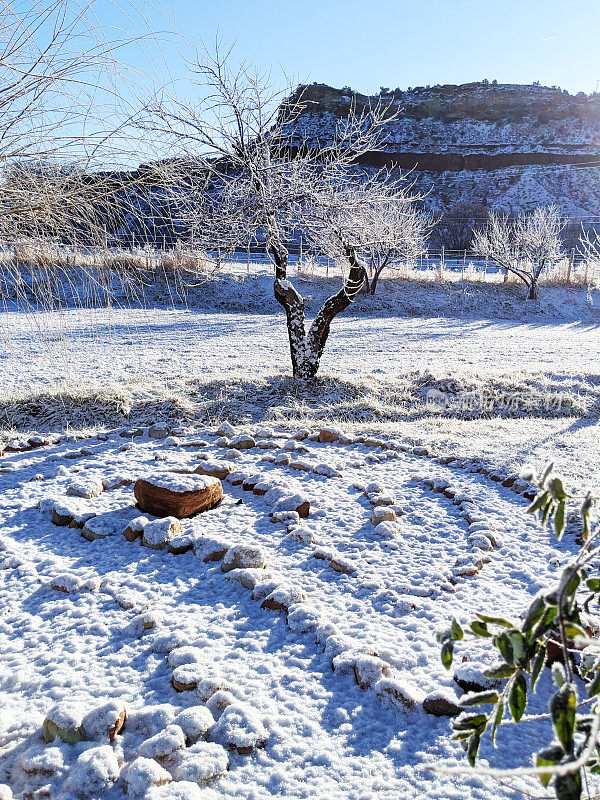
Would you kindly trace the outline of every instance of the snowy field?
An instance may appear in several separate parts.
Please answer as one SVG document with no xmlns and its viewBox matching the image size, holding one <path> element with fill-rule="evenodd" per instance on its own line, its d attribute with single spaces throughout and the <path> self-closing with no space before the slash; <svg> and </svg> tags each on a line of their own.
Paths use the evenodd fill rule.
<svg viewBox="0 0 600 800">
<path fill-rule="evenodd" d="M 449 720 L 424 711 L 439 696 L 457 703 L 466 682 L 481 681 L 487 651 L 471 645 L 449 674 L 441 667 L 436 634 L 454 616 L 464 622 L 477 611 L 517 616 L 535 592 L 553 582 L 576 546 L 570 533 L 559 544 L 525 515 L 527 485 L 513 480 L 525 461 L 540 465 L 553 458 L 576 484 L 592 488 L 600 471 L 597 437 L 600 336 L 588 303 L 578 322 L 572 302 L 562 316 L 536 308 L 531 317 L 441 313 L 437 299 L 430 315 L 411 316 L 356 312 L 336 319 L 323 363 L 323 381 L 311 395 L 290 390 L 285 325 L 269 303 L 233 310 L 198 308 L 77 309 L 31 314 L 8 311 L 0 315 L 2 395 L 5 437 L 14 447 L 0 461 L 0 784 L 10 785 L 15 798 L 188 800 L 218 798 L 459 798 L 486 800 L 540 795 L 539 783 L 522 778 L 499 782 L 474 774 L 448 775 L 436 769 L 466 764 L 461 747 L 449 741 Z M 152 549 L 121 535 L 141 512 L 134 506 L 133 481 L 156 474 L 198 468 L 221 472 L 225 498 L 214 509 L 182 521 L 182 532 L 164 549 Z M 514 418 L 507 414 L 439 415 L 425 408 L 426 391 L 433 386 L 455 394 L 466 388 L 537 397 L 541 404 Z M 485 741 L 482 764 L 524 765 L 548 722 L 535 720 L 501 727 L 496 751 Z M 79 743 L 43 742 L 42 723 L 72 703 L 70 724 L 94 731 Z M 316 434 L 331 424 L 345 431 L 340 440 L 322 444 Z M 125 706 L 125 725 L 110 743 L 106 726 Z M 311 505 L 306 519 L 287 514 L 291 497 Z M 569 402 L 556 413 L 544 413 L 542 400 L 563 395 Z M 234 434 L 255 437 L 249 449 L 230 448 Z M 149 436 L 151 423 L 161 419 L 167 438 Z M 527 711 L 532 717 L 546 710 L 535 697 Z M 238 552 L 240 569 L 223 570 Z M 217 429 L 229 417 L 236 430 Z M 378 512 L 391 518 L 375 525 Z M 110 399 L 124 396 L 122 409 Z"/>
</svg>

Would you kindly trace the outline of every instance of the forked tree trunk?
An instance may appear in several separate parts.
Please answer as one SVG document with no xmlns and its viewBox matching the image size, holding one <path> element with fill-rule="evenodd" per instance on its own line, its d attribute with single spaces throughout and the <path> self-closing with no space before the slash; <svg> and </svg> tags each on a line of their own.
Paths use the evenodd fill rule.
<svg viewBox="0 0 600 800">
<path fill-rule="evenodd" d="M 274 296 L 286 312 L 287 326 L 293 372 L 293 376 L 302 379 L 313 379 L 317 374 L 322 356 L 330 331 L 330 325 L 335 316 L 347 308 L 360 291 L 367 277 L 366 269 L 352 248 L 346 248 L 346 256 L 350 264 L 349 274 L 340 290 L 324 302 L 310 328 L 306 331 L 304 299 L 287 278 L 287 251 L 273 242 L 270 246 L 275 264 Z"/>
</svg>

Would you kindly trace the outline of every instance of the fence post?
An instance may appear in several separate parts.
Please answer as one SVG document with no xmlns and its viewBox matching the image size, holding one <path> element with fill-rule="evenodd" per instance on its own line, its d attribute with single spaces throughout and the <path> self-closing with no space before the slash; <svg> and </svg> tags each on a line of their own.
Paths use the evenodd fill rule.
<svg viewBox="0 0 600 800">
<path fill-rule="evenodd" d="M 571 251 L 570 257 L 568 262 L 567 281 L 567 285 L 569 285 L 571 281 L 571 273 L 574 266 L 574 248 L 572 248 Z"/>
</svg>

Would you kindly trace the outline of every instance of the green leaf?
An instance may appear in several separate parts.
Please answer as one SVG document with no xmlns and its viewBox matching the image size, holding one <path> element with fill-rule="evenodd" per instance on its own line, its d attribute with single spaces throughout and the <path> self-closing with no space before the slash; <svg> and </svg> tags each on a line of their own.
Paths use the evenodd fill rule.
<svg viewBox="0 0 600 800">
<path fill-rule="evenodd" d="M 600 591 L 600 578 L 589 578 L 586 582 L 587 587 L 592 591 L 596 592 Z"/>
<path fill-rule="evenodd" d="M 512 643 L 506 632 L 504 632 L 495 638 L 494 643 L 496 645 L 502 656 L 507 663 L 512 665 L 514 661 Z"/>
<path fill-rule="evenodd" d="M 476 636 L 480 637 L 484 637 L 488 638 L 492 636 L 492 633 L 488 631 L 486 623 L 475 620 L 469 624 L 472 631 Z"/>
<path fill-rule="evenodd" d="M 557 691 L 552 697 L 550 701 L 550 714 L 555 733 L 557 738 L 567 753 L 571 753 L 573 749 L 573 741 L 575 725 L 576 708 L 577 698 L 573 684 L 565 684 L 562 688 Z"/>
<path fill-rule="evenodd" d="M 546 661 L 546 657 L 547 653 L 545 645 L 541 645 L 535 657 L 532 668 L 530 681 L 532 690 L 535 691 L 535 687 Z"/>
<path fill-rule="evenodd" d="M 565 501 L 561 500 L 558 504 L 555 512 L 554 519 L 554 526 L 556 538 L 560 540 L 562 536 L 565 529 Z"/>
<path fill-rule="evenodd" d="M 527 641 L 524 635 L 518 629 L 514 629 L 507 633 L 507 635 L 511 643 L 513 652 L 513 659 L 521 666 L 526 666 L 528 659 L 528 652 L 529 650 Z"/>
<path fill-rule="evenodd" d="M 456 619 L 453 618 L 451 625 L 451 632 L 453 640 L 459 640 L 463 639 L 464 633 L 462 628 Z"/>
<path fill-rule="evenodd" d="M 531 631 L 536 623 L 540 620 L 543 615 L 546 608 L 546 604 L 545 600 L 542 596 L 538 596 L 532 603 L 529 608 L 524 622 L 522 628 L 523 632 L 527 633 Z"/>
<path fill-rule="evenodd" d="M 472 736 L 469 742 L 467 753 L 467 757 L 472 768 L 475 764 L 478 751 L 480 745 L 481 737 L 480 733 L 476 731 Z"/>
<path fill-rule="evenodd" d="M 559 745 L 553 745 L 538 752 L 534 758 L 535 767 L 554 766 L 560 763 L 565 754 L 563 748 Z M 542 786 L 546 787 L 554 776 L 550 773 L 538 775 L 540 781 Z"/>
<path fill-rule="evenodd" d="M 548 481 L 547 487 L 554 500 L 562 501 L 567 498 L 567 494 L 564 489 L 562 479 L 558 477 L 555 477 Z"/>
<path fill-rule="evenodd" d="M 539 493 L 526 510 L 526 513 L 535 514 L 540 511 L 547 506 L 550 500 L 550 495 L 548 491 L 543 491 Z"/>
<path fill-rule="evenodd" d="M 503 663 L 504 664 L 499 664 L 484 671 L 484 676 L 493 679 L 504 679 L 512 676 L 517 669 L 514 665 Z"/>
<path fill-rule="evenodd" d="M 443 643 L 441 650 L 441 659 L 442 663 L 446 670 L 449 670 L 452 664 L 453 656 L 453 641 L 447 641 Z"/>
<path fill-rule="evenodd" d="M 530 635 L 530 640 L 533 641 L 537 640 L 549 631 L 553 626 L 554 620 L 556 619 L 558 612 L 557 606 L 551 604 L 547 609 L 543 616 Z"/>
<path fill-rule="evenodd" d="M 503 717 L 504 711 L 504 701 L 498 703 L 493 719 L 491 733 L 491 738 L 492 744 L 496 747 L 495 741 L 496 739 L 496 733 L 499 726 Z"/>
<path fill-rule="evenodd" d="M 582 791 L 581 771 L 579 769 L 577 772 L 561 776 L 556 776 L 554 787 L 557 800 L 580 800 Z"/>
<path fill-rule="evenodd" d="M 590 515 L 593 502 L 593 496 L 589 493 L 588 493 L 582 504 L 581 509 L 583 533 L 583 538 L 585 542 L 588 539 L 590 534 Z"/>
<path fill-rule="evenodd" d="M 487 718 L 486 714 L 472 714 L 470 715 L 461 715 L 453 720 L 451 724 L 454 730 L 485 730 L 487 723 Z"/>
<path fill-rule="evenodd" d="M 478 613 L 475 615 L 483 622 L 489 624 L 493 624 L 500 625 L 507 628 L 512 628 L 513 624 L 504 618 L 500 617 L 489 616 Z"/>
<path fill-rule="evenodd" d="M 495 691 L 485 691 L 468 695 L 465 697 L 461 698 L 460 705 L 465 706 L 488 705 L 493 705 L 498 701 L 499 697 L 498 693 Z"/>
<path fill-rule="evenodd" d="M 564 630 L 566 635 L 569 639 L 573 639 L 577 637 L 581 637 L 588 638 L 588 633 L 580 626 L 573 622 L 566 622 L 564 626 Z"/>
<path fill-rule="evenodd" d="M 540 479 L 540 485 L 544 485 L 547 479 L 550 475 L 554 467 L 554 462 L 551 462 L 546 468 Z"/>
<path fill-rule="evenodd" d="M 508 699 L 509 707 L 512 717 L 515 722 L 519 722 L 523 715 L 527 704 L 527 686 L 525 677 L 522 671 L 518 671 L 515 676 L 512 683 Z"/>
</svg>

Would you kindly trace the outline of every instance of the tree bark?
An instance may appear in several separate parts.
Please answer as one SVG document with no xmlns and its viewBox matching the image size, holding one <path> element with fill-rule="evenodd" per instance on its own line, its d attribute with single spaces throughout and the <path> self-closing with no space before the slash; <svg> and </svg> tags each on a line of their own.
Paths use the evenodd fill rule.
<svg viewBox="0 0 600 800">
<path fill-rule="evenodd" d="M 335 316 L 347 308 L 353 301 L 362 288 L 367 278 L 367 270 L 352 248 L 346 248 L 346 255 L 350 264 L 350 271 L 340 291 L 329 298 L 324 302 L 307 334 L 305 324 L 305 307 L 303 298 L 287 278 L 287 251 L 276 243 L 271 243 L 270 248 L 275 264 L 274 294 L 276 299 L 285 310 L 293 373 L 294 378 L 313 379 L 317 374 L 322 356 L 330 331 L 330 325 Z"/>
</svg>

